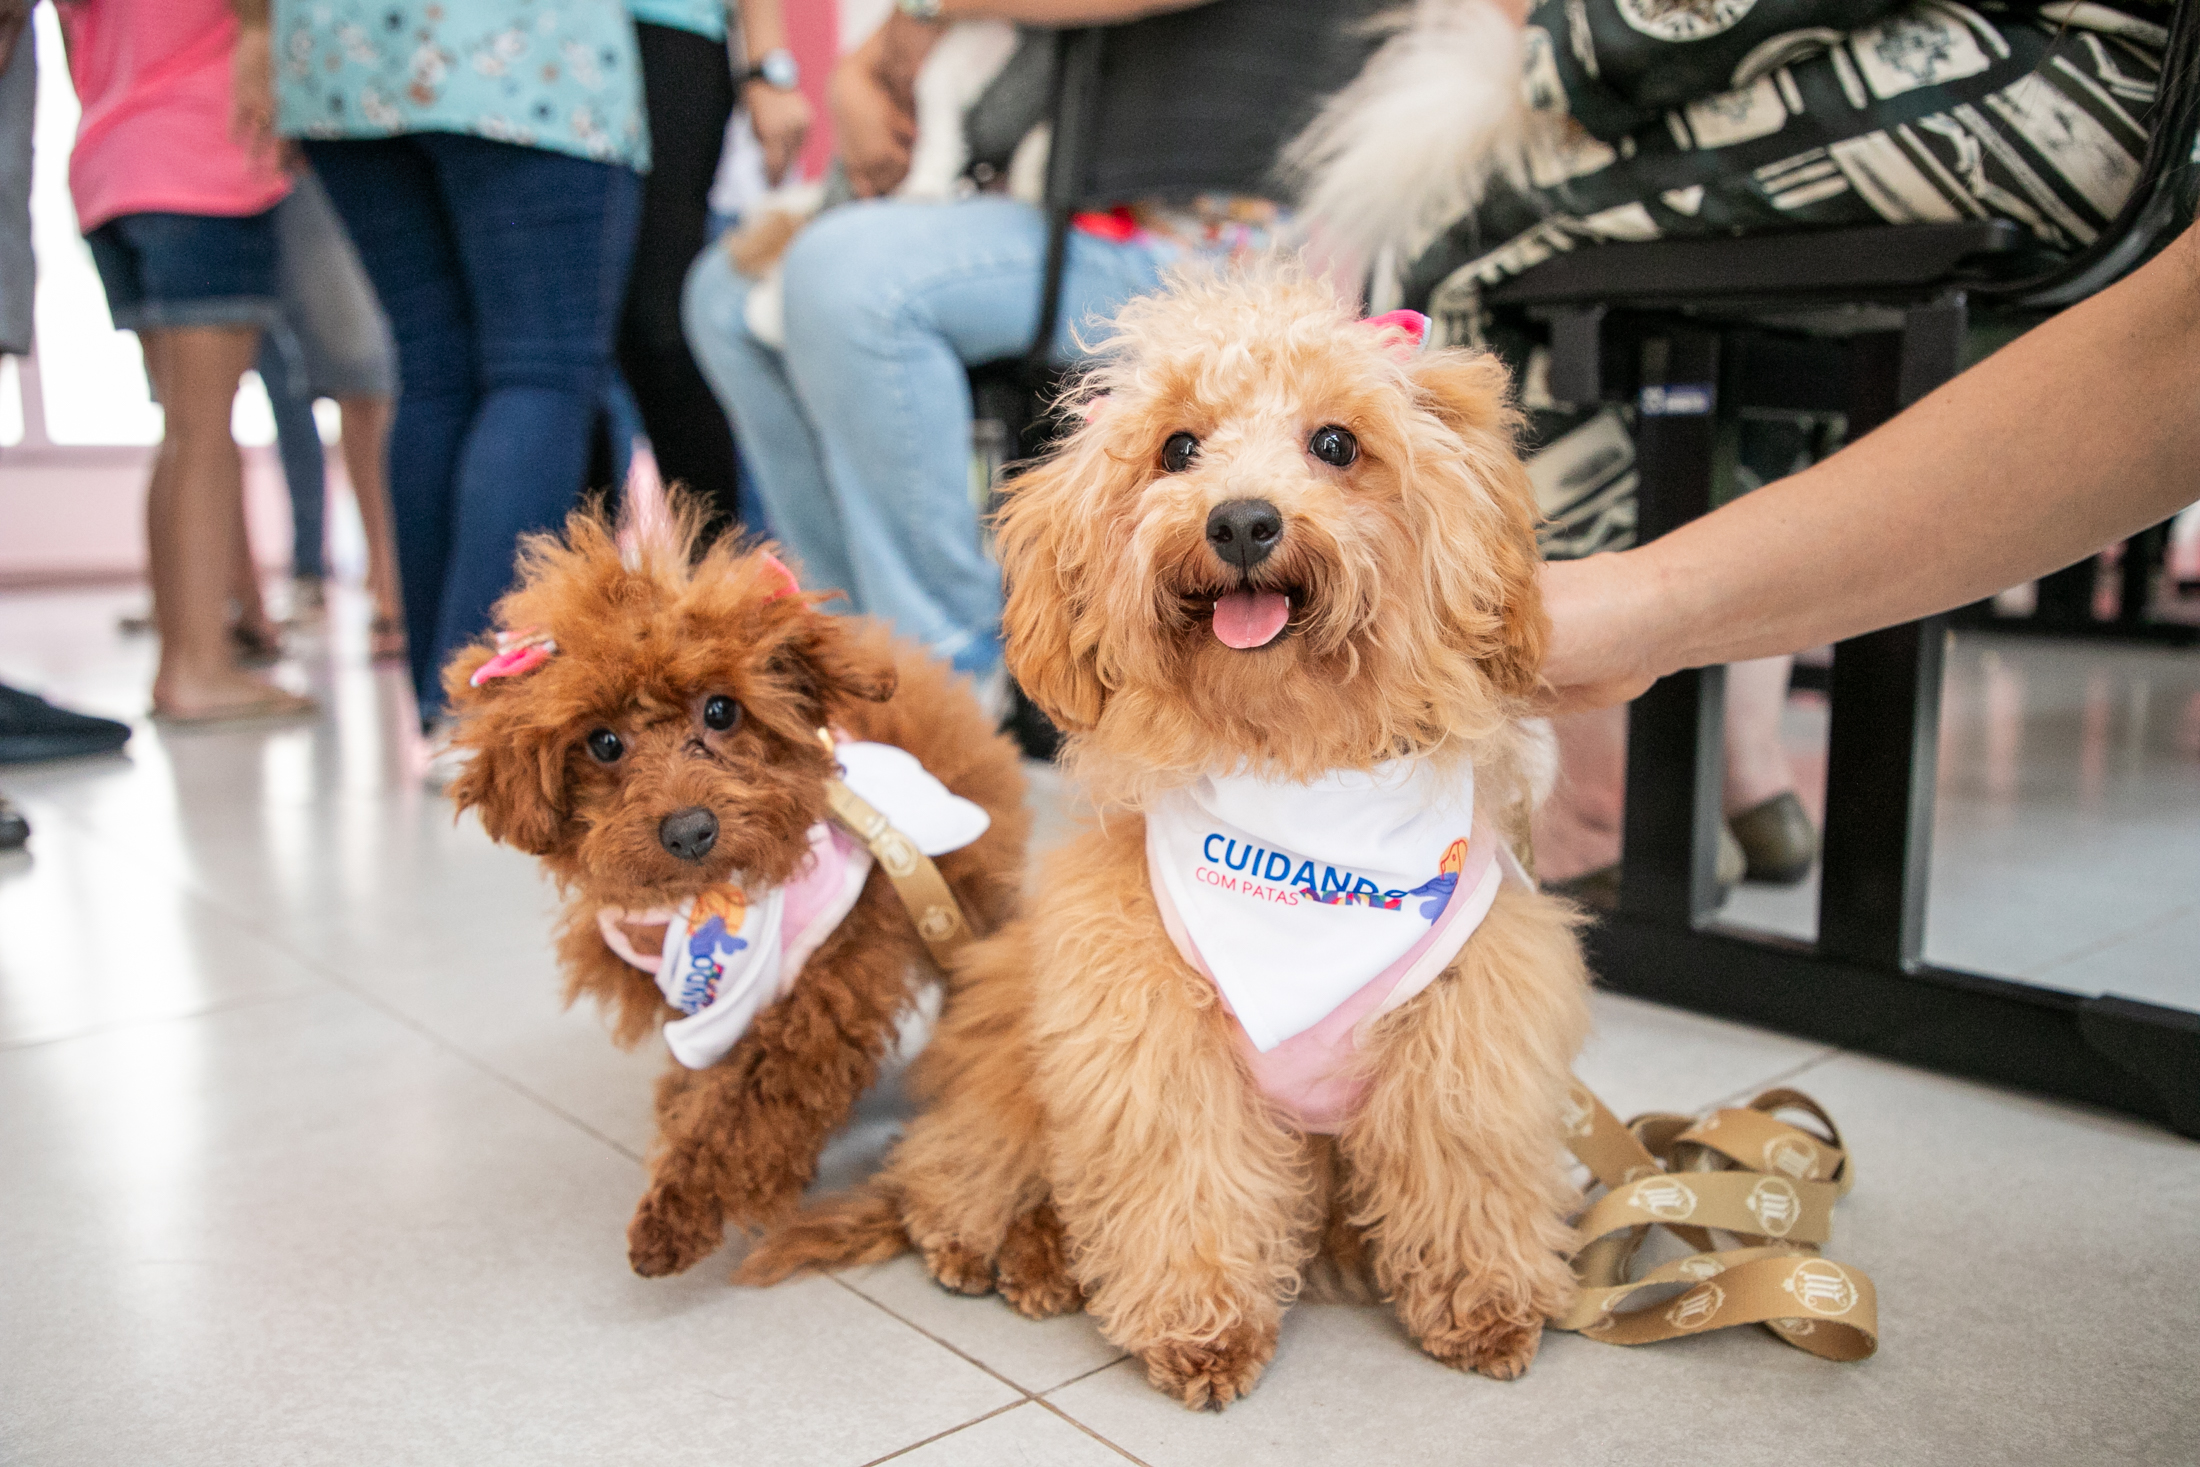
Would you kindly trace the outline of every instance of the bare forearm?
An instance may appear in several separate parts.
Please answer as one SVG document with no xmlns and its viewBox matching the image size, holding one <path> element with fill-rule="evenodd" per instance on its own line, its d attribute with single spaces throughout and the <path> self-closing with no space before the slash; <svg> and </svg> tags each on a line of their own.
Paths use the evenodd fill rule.
<svg viewBox="0 0 2200 1467">
<path fill-rule="evenodd" d="M 1754 493 L 1627 556 L 1626 577 L 1654 644 L 1652 672 L 1798 650 L 1951 608 L 2064 566 L 2172 514 L 2200 494 L 2200 237 L 2192 231 L 2131 278 L 2039 327 L 1825 463 Z"/>
<path fill-rule="evenodd" d="M 270 23 L 270 0 L 229 0 L 231 11 L 241 23 L 248 26 L 265 27 Z"/>
<path fill-rule="evenodd" d="M 770 51 L 787 47 L 787 36 L 781 0 L 738 0 L 737 12 L 743 48 L 750 63 L 754 64 Z"/>
</svg>

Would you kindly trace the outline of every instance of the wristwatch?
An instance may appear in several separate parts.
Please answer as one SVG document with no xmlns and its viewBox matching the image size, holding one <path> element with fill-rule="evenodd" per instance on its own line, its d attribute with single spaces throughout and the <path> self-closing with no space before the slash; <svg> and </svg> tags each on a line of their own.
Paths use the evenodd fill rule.
<svg viewBox="0 0 2200 1467">
<path fill-rule="evenodd" d="M 792 91 L 798 87 L 800 76 L 799 67 L 793 54 L 783 46 L 766 51 L 741 77 L 741 83 L 759 80 L 772 87 L 784 91 Z"/>
<path fill-rule="evenodd" d="M 944 0 L 896 0 L 897 9 L 910 19 L 927 23 L 937 23 L 941 18 Z"/>
</svg>

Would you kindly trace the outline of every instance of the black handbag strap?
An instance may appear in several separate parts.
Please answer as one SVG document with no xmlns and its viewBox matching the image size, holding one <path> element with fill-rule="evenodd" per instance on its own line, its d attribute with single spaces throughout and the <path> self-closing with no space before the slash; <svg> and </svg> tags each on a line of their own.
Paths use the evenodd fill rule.
<svg viewBox="0 0 2200 1467">
<path fill-rule="evenodd" d="M 1035 376 L 1050 370 L 1051 347 L 1057 328 L 1071 219 L 1091 168 L 1090 151 L 1096 124 L 1104 27 L 1059 32 L 1055 40 L 1061 51 L 1055 71 L 1056 84 L 1044 200 L 1048 231 L 1037 327 L 1024 358 L 1026 370 Z"/>
</svg>

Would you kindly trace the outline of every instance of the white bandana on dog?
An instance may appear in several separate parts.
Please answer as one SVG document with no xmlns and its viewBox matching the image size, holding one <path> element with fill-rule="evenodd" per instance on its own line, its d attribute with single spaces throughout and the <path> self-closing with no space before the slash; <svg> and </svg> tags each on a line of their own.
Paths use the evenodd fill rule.
<svg viewBox="0 0 2200 1467">
<path fill-rule="evenodd" d="M 1211 777 L 1155 800 L 1146 811 L 1149 878 L 1165 927 L 1185 960 L 1215 983 L 1242 1030 L 1256 1082 L 1302 1130 L 1339 1130 L 1360 1092 L 1350 1063 L 1363 1023 L 1410 1000 L 1447 968 L 1487 913 L 1507 872 L 1527 881 L 1495 836 L 1474 824 L 1471 766 L 1446 778 L 1419 760 L 1400 760 L 1367 772 L 1337 771 L 1309 784 L 1276 783 L 1247 776 Z"/>
<path fill-rule="evenodd" d="M 687 1017 L 666 1023 L 663 1033 L 676 1060 L 690 1069 L 706 1068 L 726 1056 L 764 1006 L 791 990 L 805 963 L 855 906 L 874 861 L 868 849 L 831 821 L 810 828 L 811 857 L 787 885 L 757 890 L 736 882 L 711 887 L 673 907 L 634 911 L 609 906 L 598 911 L 598 926 L 606 945 L 628 963 L 653 975 L 667 1002 Z M 951 792 L 909 753 L 891 745 L 846 741 L 835 748 L 845 782 L 929 857 L 967 846 L 990 827 L 984 808 Z M 627 929 L 666 924 L 660 952 L 637 951 Z"/>
</svg>

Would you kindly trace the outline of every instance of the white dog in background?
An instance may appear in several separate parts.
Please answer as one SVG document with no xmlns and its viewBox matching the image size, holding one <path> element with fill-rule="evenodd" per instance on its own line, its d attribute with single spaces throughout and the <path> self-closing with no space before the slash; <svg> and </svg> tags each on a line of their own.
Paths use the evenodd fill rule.
<svg viewBox="0 0 2200 1467">
<path fill-rule="evenodd" d="M 1015 26 L 1001 21 L 970 21 L 950 25 L 929 54 L 915 82 L 916 132 L 908 174 L 889 196 L 899 200 L 949 202 L 965 196 L 975 188 L 964 176 L 969 164 L 964 117 L 1006 65 L 1019 43 Z M 813 182 L 785 187 L 761 201 L 731 246 L 736 266 L 757 281 L 748 296 L 743 318 L 754 338 L 777 349 L 785 346 L 782 258 L 795 233 L 824 207 L 825 185 Z M 1041 122 L 1018 145 L 1006 177 L 1008 194 L 1036 204 L 1042 196 L 1049 128 Z"/>
</svg>

